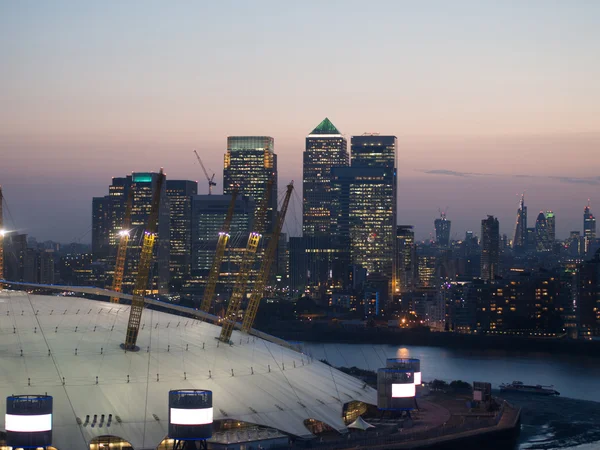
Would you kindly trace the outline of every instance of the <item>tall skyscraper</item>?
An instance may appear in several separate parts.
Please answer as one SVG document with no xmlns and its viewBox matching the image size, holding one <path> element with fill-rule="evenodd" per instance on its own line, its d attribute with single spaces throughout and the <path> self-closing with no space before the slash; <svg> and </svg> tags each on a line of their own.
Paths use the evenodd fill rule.
<svg viewBox="0 0 600 450">
<path fill-rule="evenodd" d="M 546 219 L 546 224 L 548 232 L 548 237 L 550 244 L 550 248 L 553 248 L 556 238 L 556 219 L 555 215 L 553 211 L 546 211 L 545 215 Z"/>
<path fill-rule="evenodd" d="M 93 214 L 92 221 L 92 230 L 96 230 L 98 237 L 108 236 L 108 243 L 109 247 L 108 256 L 104 261 L 109 271 L 114 269 L 116 253 L 119 237 L 125 215 L 127 198 L 132 189 L 131 229 L 123 283 L 123 292 L 131 292 L 136 278 L 140 257 L 142 238 L 151 208 L 153 194 L 157 184 L 159 174 L 152 172 L 135 172 L 128 176 L 113 179 L 109 189 L 109 195 L 104 197 L 103 201 L 98 198 L 93 199 L 94 211 L 99 214 Z M 163 185 L 159 210 L 158 231 L 157 238 L 154 248 L 154 265 L 151 271 L 152 276 L 149 288 L 151 292 L 163 294 L 168 292 L 169 272 L 169 232 L 170 228 L 169 215 L 169 200 L 166 194 L 166 184 Z M 100 214 L 100 206 L 107 208 L 104 214 Z"/>
<path fill-rule="evenodd" d="M 272 231 L 275 222 L 277 211 L 277 157 L 274 151 L 274 138 L 266 136 L 229 136 L 227 140 L 227 151 L 225 155 L 223 176 L 224 180 L 223 191 L 224 195 L 231 195 L 237 185 L 239 194 L 249 196 L 257 206 L 262 199 L 269 179 L 273 178 L 274 182 L 272 187 L 266 223 L 266 230 L 256 230 L 260 231 Z"/>
<path fill-rule="evenodd" d="M 191 248 L 192 242 L 191 219 L 191 202 L 192 196 L 197 195 L 198 186 L 196 181 L 182 180 L 166 180 L 166 194 L 169 200 L 170 224 L 170 264 L 169 264 L 171 284 L 179 284 L 189 276 L 191 271 Z"/>
<path fill-rule="evenodd" d="M 398 225 L 396 235 L 396 250 L 397 260 L 396 264 L 397 274 L 396 280 L 397 280 L 395 292 L 399 292 L 404 293 L 410 291 L 415 286 L 416 258 L 417 258 L 413 227 L 412 225 Z"/>
<path fill-rule="evenodd" d="M 440 218 L 436 219 L 434 222 L 436 234 L 436 241 L 438 246 L 446 248 L 450 246 L 450 241 L 451 221 L 447 220 L 446 214 L 443 210 L 440 214 Z"/>
<path fill-rule="evenodd" d="M 551 247 L 546 219 L 543 211 L 540 211 L 537 217 L 535 225 L 535 229 L 536 251 L 550 251 Z"/>
<path fill-rule="evenodd" d="M 518 210 L 514 237 L 513 242 L 513 248 L 517 250 L 525 250 L 527 246 L 527 208 L 524 203 L 524 194 L 522 194 Z"/>
<path fill-rule="evenodd" d="M 596 238 L 596 220 L 593 214 L 591 213 L 589 201 L 584 209 L 583 222 L 583 228 L 584 248 L 585 254 L 590 254 L 592 246 Z"/>
<path fill-rule="evenodd" d="M 494 280 L 499 273 L 500 236 L 498 219 L 493 216 L 488 215 L 487 219 L 482 220 L 481 231 L 481 278 L 485 280 Z"/>
<path fill-rule="evenodd" d="M 306 138 L 303 159 L 303 243 L 294 242 L 295 261 L 299 261 L 298 250 L 303 247 L 306 256 L 303 260 L 303 265 L 305 272 L 303 279 L 296 276 L 295 280 L 302 280 L 321 297 L 330 286 L 340 286 L 343 268 L 334 268 L 335 263 L 341 260 L 340 254 L 342 250 L 339 234 L 334 221 L 332 208 L 334 197 L 331 172 L 333 167 L 347 167 L 349 163 L 347 140 L 327 117 L 317 127 L 312 130 Z"/>
<path fill-rule="evenodd" d="M 383 136 L 375 134 L 367 134 L 360 136 L 353 136 L 351 140 L 352 149 L 351 167 L 334 167 L 332 171 L 335 193 L 333 205 L 337 229 L 350 252 L 351 264 L 359 265 L 365 268 L 369 274 L 379 273 L 387 278 L 389 284 L 388 295 L 391 299 L 392 289 L 395 285 L 396 245 L 396 189 L 397 183 L 396 164 L 397 137 L 393 136 Z"/>
</svg>

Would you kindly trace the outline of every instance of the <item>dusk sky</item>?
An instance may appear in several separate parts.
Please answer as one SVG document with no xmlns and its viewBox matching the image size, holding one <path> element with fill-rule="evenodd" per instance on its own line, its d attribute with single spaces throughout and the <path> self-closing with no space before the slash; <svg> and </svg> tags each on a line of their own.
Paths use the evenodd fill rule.
<svg viewBox="0 0 600 450">
<path fill-rule="evenodd" d="M 347 136 L 371 131 L 398 136 L 398 224 L 415 224 L 417 239 L 429 237 L 439 208 L 448 209 L 453 238 L 461 238 L 468 229 L 480 234 L 480 221 L 491 213 L 499 218 L 501 231 L 512 237 L 520 193 L 525 191 L 531 224 L 540 209 L 556 211 L 558 239 L 582 227 L 583 206 L 591 199 L 593 213 L 600 216 L 600 1 L 521 1 L 276 1 L 152 2 L 0 1 L 0 180 L 6 200 L 5 225 L 44 240 L 91 242 L 91 197 L 107 195 L 111 177 L 164 168 L 169 179 L 199 179 L 201 194 L 208 190 L 192 150 L 197 149 L 208 167 L 215 170 L 220 194 L 227 135 L 273 135 L 278 156 L 280 191 L 293 178 L 299 191 L 285 230 L 296 235 L 300 229 L 302 162 L 305 136 L 326 116 Z"/>
</svg>

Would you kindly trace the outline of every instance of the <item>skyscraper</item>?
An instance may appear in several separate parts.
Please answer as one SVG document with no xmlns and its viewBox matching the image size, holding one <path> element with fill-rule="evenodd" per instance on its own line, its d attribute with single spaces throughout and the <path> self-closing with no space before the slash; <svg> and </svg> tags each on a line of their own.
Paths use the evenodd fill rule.
<svg viewBox="0 0 600 450">
<path fill-rule="evenodd" d="M 273 178 L 274 182 L 272 187 L 266 223 L 266 230 L 256 230 L 260 231 L 272 231 L 275 222 L 277 211 L 277 157 L 274 151 L 274 138 L 267 136 L 229 136 L 227 140 L 227 151 L 225 155 L 223 176 L 224 180 L 223 191 L 224 195 L 231 195 L 235 187 L 238 186 L 239 194 L 249 196 L 257 206 L 262 199 L 269 179 Z"/>
<path fill-rule="evenodd" d="M 333 205 L 337 229 L 350 252 L 351 264 L 359 265 L 365 268 L 369 274 L 379 273 L 387 278 L 389 285 L 388 294 L 391 299 L 392 288 L 395 284 L 396 244 L 396 192 L 397 180 L 395 163 L 396 159 L 397 140 L 396 136 L 383 136 L 376 134 L 365 134 L 361 136 L 353 136 L 351 142 L 352 148 L 351 167 L 334 167 L 332 171 L 335 194 Z"/>
<path fill-rule="evenodd" d="M 488 215 L 487 219 L 482 220 L 481 231 L 481 278 L 485 280 L 494 280 L 499 271 L 500 237 L 498 219 L 493 216 Z"/>
<path fill-rule="evenodd" d="M 409 225 L 398 225 L 396 235 L 396 250 L 397 260 L 396 264 L 397 272 L 397 286 L 394 292 L 399 292 L 404 293 L 409 291 L 415 286 L 416 259 L 417 257 L 414 236 L 413 226 Z"/>
<path fill-rule="evenodd" d="M 109 187 L 109 196 L 93 199 L 94 213 L 92 219 L 92 228 L 98 237 L 98 242 L 108 236 L 109 251 L 105 261 L 110 272 L 114 268 L 119 236 L 124 221 L 127 199 L 130 190 L 132 190 L 131 230 L 123 282 L 123 292 L 131 292 L 136 278 L 140 257 L 142 238 L 151 208 L 153 194 L 157 184 L 159 174 L 152 172 L 135 172 L 125 177 L 113 178 L 112 183 Z M 154 262 L 149 290 L 155 293 L 167 293 L 169 278 L 169 231 L 170 227 L 169 218 L 169 201 L 166 194 L 166 184 L 163 184 L 159 212 L 157 240 L 154 247 Z M 100 208 L 107 208 L 104 213 L 100 214 Z M 102 256 L 101 252 L 93 257 Z"/>
<path fill-rule="evenodd" d="M 436 219 L 434 222 L 436 234 L 436 241 L 439 246 L 444 248 L 449 247 L 450 243 L 450 239 L 451 221 L 447 220 L 446 214 L 443 210 L 440 214 L 440 218 Z"/>
<path fill-rule="evenodd" d="M 535 229 L 536 251 L 550 251 L 551 247 L 548 230 L 546 219 L 543 211 L 540 211 L 537 217 L 535 225 Z"/>
<path fill-rule="evenodd" d="M 198 187 L 196 181 L 182 180 L 166 180 L 166 194 L 169 200 L 170 226 L 170 262 L 169 266 L 171 283 L 179 284 L 189 276 L 191 271 L 191 246 L 192 242 L 191 221 L 191 202 L 192 196 L 197 194 Z"/>
<path fill-rule="evenodd" d="M 585 254 L 590 254 L 592 246 L 596 238 L 596 220 L 593 214 L 591 213 L 589 201 L 584 209 L 583 222 L 583 228 L 584 248 Z"/>
<path fill-rule="evenodd" d="M 527 208 L 524 204 L 524 194 L 522 194 L 517 215 L 514 239 L 513 240 L 513 248 L 517 250 L 525 250 L 527 246 Z"/>
<path fill-rule="evenodd" d="M 554 245 L 556 238 L 556 221 L 555 214 L 551 211 L 546 211 L 545 215 L 546 219 L 546 224 L 548 232 L 548 238 L 550 243 L 550 247 L 551 249 Z"/>
<path fill-rule="evenodd" d="M 294 242 L 295 260 L 299 260 L 296 254 L 300 248 L 304 249 L 306 256 L 304 260 L 305 278 L 294 278 L 298 280 L 304 279 L 305 283 L 322 296 L 329 285 L 340 286 L 343 268 L 334 268 L 335 263 L 341 260 L 340 254 L 342 250 L 339 233 L 335 225 L 332 208 L 334 197 L 331 172 L 333 167 L 347 167 L 349 162 L 346 139 L 327 117 L 312 130 L 306 138 L 303 159 L 303 243 Z"/>
</svg>

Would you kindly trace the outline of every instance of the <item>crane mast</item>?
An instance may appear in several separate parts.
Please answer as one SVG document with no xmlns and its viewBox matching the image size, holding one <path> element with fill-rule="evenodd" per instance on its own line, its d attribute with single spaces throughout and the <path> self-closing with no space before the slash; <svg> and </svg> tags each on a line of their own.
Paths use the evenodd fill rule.
<svg viewBox="0 0 600 450">
<path fill-rule="evenodd" d="M 114 271 L 112 291 L 121 292 L 126 260 L 127 245 L 128 245 L 131 222 L 131 213 L 133 201 L 133 190 L 131 187 L 127 197 L 125 214 L 121 229 L 119 233 L 120 237 L 118 246 L 116 262 Z M 111 303 L 119 303 L 119 297 L 111 297 Z"/>
<path fill-rule="evenodd" d="M 260 302 L 263 296 L 265 287 L 269 277 L 272 264 L 275 257 L 279 239 L 287 211 L 291 195 L 293 191 L 293 180 L 288 186 L 277 221 L 274 231 L 271 237 L 258 275 L 246 310 L 244 316 L 242 326 L 242 331 L 246 333 L 250 331 L 254 322 Z"/>
<path fill-rule="evenodd" d="M 217 282 L 226 247 L 230 236 L 229 232 L 234 212 L 236 199 L 238 194 L 238 189 L 236 188 L 232 191 L 232 196 L 227 213 L 222 229 L 219 234 L 215 255 L 209 274 L 208 281 L 205 289 L 201 306 L 201 311 L 209 312 L 215 292 Z"/>
<path fill-rule="evenodd" d="M 147 288 L 151 263 L 152 263 L 153 249 L 157 233 L 157 226 L 161 195 L 165 177 L 162 168 L 159 173 L 152 199 L 151 209 L 144 235 L 138 271 L 134 289 L 127 329 L 125 343 L 121 344 L 122 349 L 133 351 L 137 351 L 136 343 L 140 325 L 142 312 L 144 307 L 144 296 Z"/>
<path fill-rule="evenodd" d="M 213 173 L 212 177 L 209 177 L 208 173 L 199 155 L 195 149 L 194 152 L 199 163 L 200 164 L 203 171 L 208 182 L 209 190 L 209 195 L 213 194 L 212 193 L 212 187 L 217 185 L 217 184 L 214 180 L 215 174 Z"/>
<path fill-rule="evenodd" d="M 248 281 L 251 268 L 254 261 L 257 250 L 265 227 L 266 216 L 274 180 L 272 176 L 267 182 L 265 191 L 261 202 L 256 210 L 254 224 L 254 231 L 250 233 L 240 266 L 239 271 L 224 319 L 219 341 L 229 343 L 241 302 L 246 291 L 246 286 Z"/>
</svg>

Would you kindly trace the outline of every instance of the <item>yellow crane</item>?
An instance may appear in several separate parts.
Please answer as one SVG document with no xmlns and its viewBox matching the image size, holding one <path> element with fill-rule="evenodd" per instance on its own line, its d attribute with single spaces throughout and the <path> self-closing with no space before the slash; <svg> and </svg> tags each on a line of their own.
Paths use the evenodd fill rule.
<svg viewBox="0 0 600 450">
<path fill-rule="evenodd" d="M 279 242 L 279 239 L 287 211 L 291 195 L 293 191 L 293 180 L 288 186 L 277 221 L 275 228 L 272 234 L 268 245 L 265 254 L 259 273 L 255 282 L 248 305 L 244 315 L 242 326 L 242 331 L 246 333 L 250 331 L 254 322 L 260 302 L 264 294 L 264 290 L 269 277 L 272 263 L 275 257 Z"/>
<path fill-rule="evenodd" d="M 209 274 L 208 280 L 204 292 L 201 308 L 202 311 L 209 312 L 215 292 L 217 282 L 226 247 L 230 236 L 229 232 L 234 212 L 236 199 L 238 194 L 238 189 L 236 188 L 232 191 L 232 196 L 227 213 L 222 229 L 219 234 L 215 255 Z"/>
<path fill-rule="evenodd" d="M 121 346 L 124 350 L 137 351 L 136 343 L 140 325 L 142 312 L 144 307 L 144 297 L 148 284 L 149 274 L 153 256 L 153 249 L 157 233 L 157 227 L 160 203 L 161 193 L 165 177 L 161 167 L 158 177 L 152 199 L 151 209 L 144 234 L 139 266 L 132 299 L 125 342 Z"/>
<path fill-rule="evenodd" d="M 118 246 L 116 262 L 114 271 L 112 291 L 116 292 L 121 292 L 126 260 L 127 247 L 130 235 L 131 219 L 131 213 L 133 201 L 133 190 L 131 187 L 127 197 L 125 214 L 121 229 L 119 233 L 120 238 Z M 111 303 L 119 303 L 119 297 L 111 297 Z"/>
<path fill-rule="evenodd" d="M 246 287 L 253 262 L 265 227 L 266 217 L 274 179 L 271 177 L 267 182 L 265 191 L 262 200 L 256 210 L 254 220 L 254 230 L 250 233 L 240 266 L 239 271 L 223 322 L 223 324 L 219 340 L 226 343 L 229 343 L 241 302 L 246 291 Z"/>
</svg>

